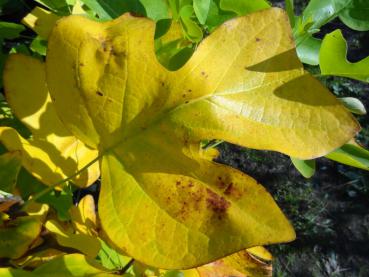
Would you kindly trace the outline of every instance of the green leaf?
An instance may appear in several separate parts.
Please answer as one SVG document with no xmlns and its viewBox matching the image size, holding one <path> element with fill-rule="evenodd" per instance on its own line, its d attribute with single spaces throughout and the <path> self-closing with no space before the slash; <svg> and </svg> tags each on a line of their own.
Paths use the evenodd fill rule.
<svg viewBox="0 0 369 277">
<path fill-rule="evenodd" d="M 20 36 L 20 33 L 25 30 L 25 27 L 22 25 L 14 23 L 1 21 L 0 24 L 0 40 L 5 39 L 14 39 Z"/>
<path fill-rule="evenodd" d="M 140 0 L 141 3 L 145 9 L 147 17 L 148 17 L 156 21 L 169 18 L 169 9 L 168 4 L 166 0 Z"/>
<path fill-rule="evenodd" d="M 188 39 L 192 41 L 197 42 L 201 41 L 201 40 L 203 36 L 202 30 L 192 18 L 192 17 L 194 13 L 193 7 L 190 5 L 186 5 L 181 8 L 180 12 L 180 16 L 185 35 Z"/>
<path fill-rule="evenodd" d="M 18 174 L 20 170 L 21 166 L 21 156 L 20 152 L 16 151 L 14 152 L 9 152 L 1 155 L 0 158 L 0 190 L 5 192 L 12 193 L 14 192 L 15 185 L 17 181 Z"/>
<path fill-rule="evenodd" d="M 55 13 L 59 15 L 63 15 L 63 16 L 71 14 L 71 8 L 67 0 L 35 0 L 35 1 L 48 8 Z"/>
<path fill-rule="evenodd" d="M 361 31 L 368 31 L 369 29 L 369 4 L 368 0 L 352 0 L 349 6 L 348 6 L 339 14 L 339 18 L 349 27 L 354 30 Z"/>
<path fill-rule="evenodd" d="M 62 191 L 54 191 L 54 190 L 47 194 L 41 197 L 37 200 L 38 202 L 48 204 L 56 210 L 58 217 L 61 221 L 65 221 L 70 220 L 70 216 L 69 211 L 70 208 L 73 204 L 73 194 L 71 190 L 68 186 L 64 186 Z"/>
<path fill-rule="evenodd" d="M 291 157 L 291 160 L 296 169 L 306 178 L 309 178 L 313 176 L 315 172 L 316 167 L 316 163 L 315 160 L 302 160 Z"/>
<path fill-rule="evenodd" d="M 193 5 L 194 11 L 198 19 L 201 24 L 205 24 L 208 14 L 210 8 L 211 0 L 194 0 L 193 3 Z"/>
<path fill-rule="evenodd" d="M 338 149 L 326 155 L 326 157 L 337 162 L 351 166 L 367 170 L 369 170 L 369 151 L 358 145 L 349 143 L 344 145 Z"/>
<path fill-rule="evenodd" d="M 30 49 L 36 53 L 37 53 L 43 56 L 46 56 L 47 48 L 47 40 L 43 39 L 39 36 L 37 36 L 32 42 L 30 46 Z"/>
<path fill-rule="evenodd" d="M 209 29 L 210 32 L 212 32 L 215 28 L 219 26 L 226 21 L 236 16 L 235 15 L 233 12 L 227 12 L 221 11 L 218 7 L 214 2 L 215 1 L 211 1 L 209 10 L 207 18 L 206 25 Z"/>
<path fill-rule="evenodd" d="M 30 216 L 23 216 L 21 217 L 17 217 L 16 219 L 4 222 L 0 227 L 0 258 L 8 258 L 15 259 L 20 257 L 26 253 L 31 245 L 41 232 L 42 224 L 36 217 Z"/>
<path fill-rule="evenodd" d="M 308 21 L 312 21 L 312 26 L 311 24 L 310 29 L 317 29 L 332 20 L 339 15 L 341 11 L 345 9 L 350 4 L 352 0 L 311 0 L 305 9 L 302 14 L 302 22 L 304 23 Z"/>
<path fill-rule="evenodd" d="M 81 254 L 70 254 L 60 257 L 56 258 L 45 264 L 39 267 L 33 271 L 34 274 L 41 277 L 88 277 L 101 276 L 108 277 L 117 275 L 110 274 L 108 270 L 100 266 L 94 259 L 88 258 Z"/>
<path fill-rule="evenodd" d="M 297 45 L 297 53 L 299 58 L 303 63 L 311 65 L 318 65 L 319 63 L 319 54 L 321 46 L 322 41 L 313 37 L 309 35 Z"/>
<path fill-rule="evenodd" d="M 365 115 L 366 114 L 366 110 L 364 105 L 363 104 L 359 99 L 351 97 L 345 97 L 343 98 L 338 98 L 344 105 L 349 111 L 355 114 L 361 115 Z"/>
<path fill-rule="evenodd" d="M 291 26 L 293 27 L 295 25 L 295 21 L 294 4 L 294 0 L 285 0 L 285 3 L 286 11 L 288 15 L 290 22 Z"/>
<path fill-rule="evenodd" d="M 335 30 L 324 37 L 321 48 L 319 56 L 321 72 L 324 75 L 330 75 L 346 77 L 366 82 L 369 82 L 369 57 L 365 58 L 358 62 L 354 63 L 349 62 L 346 57 L 347 53 L 347 44 L 342 34 L 341 30 Z"/>
<path fill-rule="evenodd" d="M 121 1 L 97 0 L 81 0 L 84 4 L 96 13 L 101 20 L 106 20 L 113 19 L 118 17 L 126 12 L 132 12 L 136 14 L 145 15 L 145 10 L 139 0 Z"/>
<path fill-rule="evenodd" d="M 99 260 L 104 267 L 110 270 L 119 269 L 123 268 L 130 260 L 132 258 L 125 256 L 124 256 L 116 251 L 112 248 L 105 242 L 102 240 L 100 240 L 101 246 L 97 259 Z"/>
<path fill-rule="evenodd" d="M 255 0 L 251 1 L 247 0 L 220 0 L 220 7 L 222 10 L 235 12 L 236 14 L 240 15 L 244 15 L 257 11 L 264 9 L 270 8 L 270 4 L 267 1 L 263 0 Z"/>
</svg>

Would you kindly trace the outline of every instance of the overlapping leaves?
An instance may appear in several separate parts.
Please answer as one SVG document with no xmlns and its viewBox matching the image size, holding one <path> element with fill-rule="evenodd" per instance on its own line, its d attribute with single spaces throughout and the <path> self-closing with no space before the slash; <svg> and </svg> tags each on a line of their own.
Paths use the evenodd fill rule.
<svg viewBox="0 0 369 277">
<path fill-rule="evenodd" d="M 268 193 L 251 178 L 238 171 L 211 161 L 214 154 L 200 149 L 201 139 L 221 139 L 252 148 L 276 150 L 301 159 L 309 159 L 327 154 L 353 137 L 359 127 L 351 115 L 334 96 L 304 70 L 295 53 L 287 16 L 280 9 L 270 9 L 226 22 L 203 41 L 186 65 L 177 71 L 169 72 L 158 63 L 154 50 L 154 23 L 147 19 L 125 15 L 113 21 L 102 23 L 94 22 L 82 17 L 73 16 L 60 20 L 50 36 L 46 67 L 47 83 L 59 116 L 71 132 L 90 147 L 98 148 L 101 155 L 102 186 L 99 205 L 99 213 L 104 230 L 114 244 L 135 258 L 148 264 L 166 268 L 184 268 L 206 263 L 248 247 L 290 240 L 294 238 L 293 230 Z"/>
</svg>

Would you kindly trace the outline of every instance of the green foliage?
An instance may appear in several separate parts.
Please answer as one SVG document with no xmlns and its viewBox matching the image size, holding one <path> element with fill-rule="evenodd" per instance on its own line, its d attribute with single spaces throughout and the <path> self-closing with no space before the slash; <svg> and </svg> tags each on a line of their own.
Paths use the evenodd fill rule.
<svg viewBox="0 0 369 277">
<path fill-rule="evenodd" d="M 330 75 L 341 76 L 350 78 L 366 82 L 369 82 L 369 57 L 355 63 L 349 62 L 346 58 L 347 49 L 347 45 L 345 40 L 340 29 L 326 35 L 323 41 L 322 46 L 320 52 L 320 67 L 323 75 Z"/>
<path fill-rule="evenodd" d="M 270 259 L 263 247 L 257 250 L 248 247 L 293 239 L 293 231 L 269 194 L 249 176 L 213 162 L 217 154 L 213 147 L 224 139 L 247 147 L 275 150 L 291 155 L 292 162 L 306 179 L 315 173 L 315 160 L 306 160 L 324 155 L 337 162 L 369 170 L 369 151 L 351 141 L 358 127 L 349 111 L 361 116 L 366 112 L 363 104 L 356 98 L 344 97 L 337 99 L 304 71 L 294 52 L 295 42 L 300 61 L 312 65 L 319 65 L 323 75 L 335 75 L 368 82 L 367 58 L 354 64 L 346 60 L 347 45 L 339 29 L 328 35 L 322 41 L 314 37 L 325 24 L 338 17 L 350 28 L 361 31 L 369 31 L 369 21 L 365 1 L 311 1 L 300 17 L 294 15 L 294 1 L 285 0 L 289 20 L 293 30 L 293 40 L 284 14 L 267 9 L 271 6 L 267 1 L 231 0 L 148 0 L 122 1 L 88 0 L 35 0 L 42 8 L 36 8 L 20 23 L 0 22 L 0 41 L 4 46 L 9 40 L 12 45 L 0 51 L 0 69 L 2 73 L 8 53 L 22 53 L 34 58 L 16 55 L 7 61 L 4 77 L 7 99 L 0 98 L 0 141 L 7 147 L 0 150 L 0 190 L 22 196 L 25 204 L 10 197 L 0 203 L 0 258 L 4 258 L 5 267 L 0 269 L 0 276 L 126 276 L 221 276 L 260 276 L 271 273 Z M 100 174 L 96 160 L 102 168 L 102 188 L 99 207 L 100 226 L 93 197 L 83 199 L 76 208 L 72 203 L 74 185 L 87 186 L 94 182 Z M 2 0 L 0 4 L 0 13 L 16 11 L 23 2 Z M 127 109 L 121 123 L 110 111 L 119 109 L 111 102 Z M 120 53 L 112 41 L 126 41 L 129 47 Z M 60 16 L 81 15 L 95 21 L 84 21 L 79 16 L 61 20 L 54 29 L 54 25 Z M 126 12 L 151 18 L 157 26 L 149 20 L 120 15 Z M 38 34 L 28 38 L 22 36 L 26 26 Z M 191 270 L 161 270 L 151 266 L 170 268 L 196 267 Z M 294 208 L 293 197 L 279 195 Z M 135 262 L 126 254 L 146 263 L 150 266 Z M 215 263 L 198 266 L 231 254 Z M 304 215 L 307 221 L 313 221 L 315 215 Z M 80 47 L 78 55 L 73 53 L 74 44 Z M 178 185 L 179 180 L 189 184 L 189 188 Z M 109 48 L 114 52 L 111 56 L 104 56 Z M 70 67 L 71 63 L 77 67 L 78 75 Z M 46 66 L 40 61 L 48 54 Z M 214 179 L 214 171 L 219 174 L 220 181 Z M 229 19 L 246 15 L 232 21 L 222 24 Z M 263 30 L 256 30 L 261 23 L 265 25 Z M 305 97 L 295 93 L 303 89 Z M 111 59 L 119 59 L 122 63 L 114 63 Z M 120 81 L 129 80 L 123 87 Z"/>
<path fill-rule="evenodd" d="M 369 14 L 368 1 L 366 0 L 352 0 L 348 6 L 339 14 L 339 18 L 349 27 L 355 30 L 362 31 L 368 31 L 369 29 L 369 21 L 368 23 Z"/>
<path fill-rule="evenodd" d="M 302 160 L 294 158 L 291 158 L 291 160 L 293 164 L 296 168 L 305 178 L 309 178 L 313 176 L 315 172 L 316 166 L 315 160 Z"/>
</svg>

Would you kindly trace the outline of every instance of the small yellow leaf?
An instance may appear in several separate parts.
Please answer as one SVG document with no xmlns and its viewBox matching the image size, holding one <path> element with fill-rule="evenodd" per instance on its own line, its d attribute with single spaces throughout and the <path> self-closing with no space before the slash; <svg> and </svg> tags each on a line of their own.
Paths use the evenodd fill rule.
<svg viewBox="0 0 369 277">
<path fill-rule="evenodd" d="M 60 19 L 60 17 L 51 12 L 39 7 L 35 7 L 31 12 L 22 19 L 22 23 L 27 26 L 34 31 L 41 37 L 44 39 L 47 39 L 56 21 Z"/>
<path fill-rule="evenodd" d="M 93 195 L 87 195 L 82 198 L 77 207 L 73 206 L 70 210 L 71 217 L 72 223 L 77 233 L 85 234 L 91 236 L 96 235 L 96 210 Z"/>
</svg>

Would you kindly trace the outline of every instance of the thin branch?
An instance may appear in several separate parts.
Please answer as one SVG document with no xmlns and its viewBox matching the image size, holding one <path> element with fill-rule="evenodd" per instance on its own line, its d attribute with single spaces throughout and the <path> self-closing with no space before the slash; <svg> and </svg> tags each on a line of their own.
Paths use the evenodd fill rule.
<svg viewBox="0 0 369 277">
<path fill-rule="evenodd" d="M 36 194 L 30 199 L 26 201 L 22 208 L 22 210 L 26 210 L 27 207 L 32 203 L 41 197 L 45 195 L 54 189 L 59 185 L 61 185 L 69 181 L 75 177 L 79 175 L 102 157 L 100 156 L 98 156 L 87 164 L 81 169 L 76 172 L 70 176 L 64 179 L 59 181 L 43 190 Z"/>
</svg>

